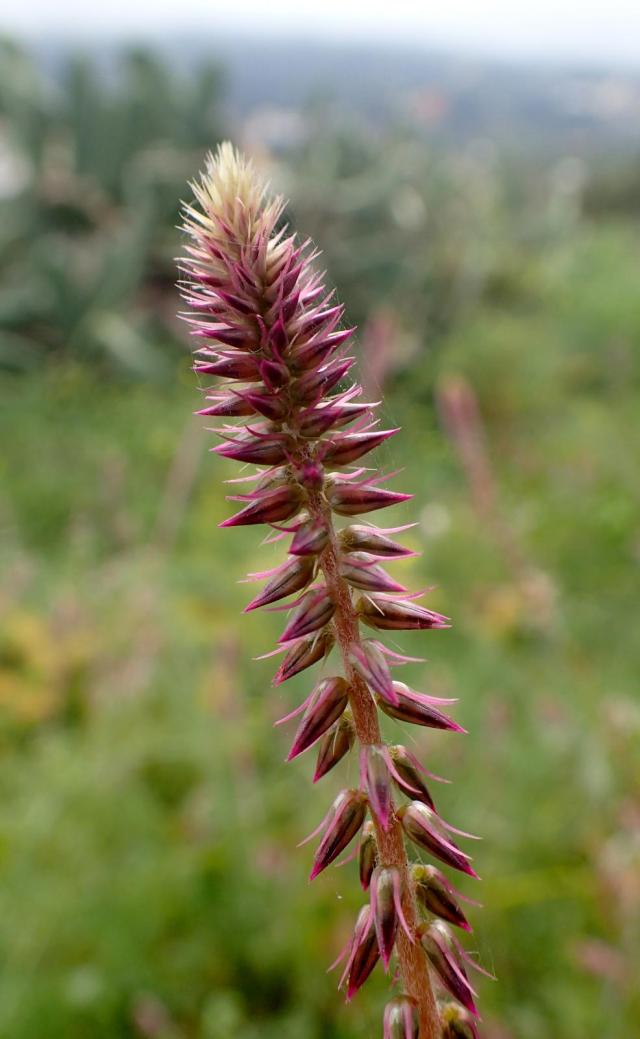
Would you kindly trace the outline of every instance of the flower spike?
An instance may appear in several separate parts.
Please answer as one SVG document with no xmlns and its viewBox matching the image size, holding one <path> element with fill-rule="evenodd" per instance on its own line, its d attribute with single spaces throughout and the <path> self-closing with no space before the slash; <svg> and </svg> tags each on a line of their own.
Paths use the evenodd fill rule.
<svg viewBox="0 0 640 1039">
<path fill-rule="evenodd" d="M 317 744 L 314 783 L 338 765 L 359 744 L 360 789 L 343 789 L 311 838 L 320 835 L 310 875 L 313 879 L 353 844 L 360 882 L 370 899 L 359 915 L 348 947 L 342 981 L 349 1002 L 381 958 L 387 971 L 394 951 L 402 993 L 391 1000 L 384 1011 L 384 1039 L 447 1039 L 477 1039 L 475 997 L 464 968 L 473 963 L 443 921 L 468 930 L 456 890 L 434 865 L 410 865 L 406 857 L 409 841 L 455 869 L 476 877 L 468 857 L 451 839 L 460 832 L 439 818 L 424 779 L 436 779 L 404 745 L 385 745 L 383 718 L 451 732 L 464 732 L 441 708 L 452 701 L 423 694 L 392 678 L 394 667 L 419 660 L 362 633 L 365 627 L 381 632 L 438 630 L 449 627 L 448 617 L 424 607 L 385 568 L 395 560 L 417 554 L 393 539 L 415 523 L 380 528 L 358 518 L 408 501 L 412 496 L 383 487 L 397 474 L 371 463 L 368 456 L 400 431 L 379 426 L 378 401 L 367 401 L 353 375 L 354 357 L 349 345 L 354 329 L 343 325 L 344 306 L 324 286 L 324 274 L 315 266 L 319 255 L 309 241 L 299 241 L 282 221 L 284 201 L 272 195 L 253 167 L 227 143 L 206 159 L 205 171 L 192 186 L 194 202 L 184 206 L 185 249 L 179 264 L 186 319 L 195 348 L 193 369 L 205 383 L 198 415 L 220 421 L 215 455 L 243 468 L 229 483 L 250 488 L 229 497 L 239 510 L 219 525 L 225 528 L 267 525 L 264 546 L 289 541 L 285 562 L 247 578 L 266 582 L 244 609 L 289 612 L 277 649 L 257 659 L 283 654 L 272 684 L 278 686 L 332 656 L 331 671 L 316 678 L 312 692 L 275 724 L 299 718 L 288 761 Z M 438 1009 L 431 988 L 434 973 L 458 1002 Z M 395 793 L 410 800 L 396 807 Z M 421 912 L 431 914 L 431 923 L 421 923 Z"/>
</svg>

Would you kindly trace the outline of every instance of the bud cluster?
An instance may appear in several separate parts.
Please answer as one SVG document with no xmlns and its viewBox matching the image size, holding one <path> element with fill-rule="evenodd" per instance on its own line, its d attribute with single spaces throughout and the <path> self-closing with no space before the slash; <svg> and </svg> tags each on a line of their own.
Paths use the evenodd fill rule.
<svg viewBox="0 0 640 1039">
<path fill-rule="evenodd" d="M 403 838 L 454 870 L 476 877 L 468 854 L 455 843 L 452 834 L 466 836 L 441 819 L 425 780 L 433 777 L 403 745 L 387 745 L 380 736 L 378 712 L 414 725 L 454 732 L 464 732 L 441 708 L 452 702 L 419 693 L 393 678 L 391 669 L 409 660 L 373 637 L 361 634 L 361 625 L 373 632 L 448 628 L 448 618 L 423 606 L 385 568 L 389 561 L 413 554 L 392 538 L 406 527 L 386 529 L 350 520 L 407 500 L 410 496 L 382 487 L 389 477 L 356 464 L 398 431 L 378 428 L 375 403 L 363 403 L 361 386 L 347 380 L 355 358 L 345 354 L 353 329 L 340 328 L 343 313 L 314 267 L 317 254 L 281 226 L 282 199 L 271 198 L 251 167 L 227 143 L 210 159 L 201 180 L 193 186 L 196 204 L 185 206 L 186 254 L 181 265 L 188 321 L 197 344 L 195 370 L 203 381 L 205 404 L 198 414 L 222 420 L 215 430 L 222 439 L 215 453 L 259 469 L 246 476 L 247 490 L 230 498 L 241 506 L 221 527 L 268 524 L 272 540 L 290 539 L 286 560 L 273 570 L 249 577 L 266 583 L 245 609 L 270 608 L 293 595 L 278 646 L 284 655 L 273 682 L 280 685 L 338 650 L 339 662 L 316 685 L 303 704 L 280 721 L 301 715 L 287 760 L 317 747 L 314 782 L 328 773 L 359 743 L 359 787 L 342 790 L 312 837 L 321 834 L 310 873 L 313 880 L 356 840 L 360 883 L 368 895 L 346 951 L 342 982 L 350 1001 L 380 960 L 387 971 L 395 951 L 407 992 L 390 1001 L 384 1013 L 384 1039 L 430 1039 L 438 1034 L 476 1037 L 474 993 L 465 970 L 473 962 L 448 927 L 470 930 L 457 890 L 435 865 L 408 865 Z M 428 976 L 457 1001 L 437 1011 Z M 398 793 L 409 801 L 397 809 L 394 798 Z"/>
</svg>

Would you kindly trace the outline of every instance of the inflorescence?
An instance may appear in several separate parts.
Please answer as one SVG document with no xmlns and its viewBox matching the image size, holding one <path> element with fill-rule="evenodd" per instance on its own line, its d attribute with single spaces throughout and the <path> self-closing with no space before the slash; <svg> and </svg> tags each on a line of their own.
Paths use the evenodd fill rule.
<svg viewBox="0 0 640 1039">
<path fill-rule="evenodd" d="M 326 290 L 310 242 L 300 243 L 281 222 L 284 202 L 271 196 L 255 171 L 229 144 L 222 144 L 193 188 L 196 204 L 184 206 L 186 245 L 181 286 L 196 343 L 194 371 L 205 380 L 224 380 L 204 389 L 205 405 L 197 414 L 220 419 L 218 455 L 259 468 L 246 477 L 248 491 L 230 498 L 241 506 L 221 527 L 264 524 L 273 528 L 269 541 L 291 537 L 286 560 L 274 570 L 249 576 L 266 582 L 245 610 L 263 608 L 295 595 L 278 647 L 284 654 L 273 683 L 280 684 L 336 652 L 339 672 L 320 679 L 304 702 L 281 722 L 300 716 L 288 760 L 317 747 L 316 782 L 353 750 L 359 757 L 359 786 L 341 791 L 311 839 L 320 834 L 310 877 L 315 878 L 356 839 L 360 882 L 367 895 L 345 953 L 341 983 L 350 1001 L 380 959 L 388 972 L 393 952 L 397 953 L 399 990 L 384 1011 L 384 1039 L 477 1039 L 477 1009 L 467 967 L 478 967 L 451 929 L 472 930 L 461 906 L 462 896 L 437 866 L 407 862 L 405 839 L 445 865 L 475 878 L 469 856 L 453 839 L 462 833 L 441 819 L 425 780 L 434 778 L 407 747 L 383 742 L 378 712 L 418 726 L 464 732 L 441 708 L 454 701 L 421 694 L 393 678 L 391 669 L 410 659 L 388 648 L 377 636 L 386 631 L 448 628 L 448 618 L 425 607 L 385 570 L 386 563 L 412 554 L 392 538 L 407 527 L 384 529 L 351 520 L 407 500 L 410 496 L 383 487 L 389 477 L 361 466 L 362 459 L 399 430 L 378 428 L 375 403 L 363 403 L 361 386 L 347 379 L 355 358 L 345 354 L 354 329 L 341 327 L 343 309 Z M 456 1002 L 435 1002 L 433 981 Z M 394 789 L 408 800 L 397 808 Z"/>
</svg>

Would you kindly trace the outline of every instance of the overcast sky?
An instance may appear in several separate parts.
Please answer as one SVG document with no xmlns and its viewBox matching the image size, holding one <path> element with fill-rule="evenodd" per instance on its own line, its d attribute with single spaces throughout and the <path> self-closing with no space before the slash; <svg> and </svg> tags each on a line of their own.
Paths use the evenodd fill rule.
<svg viewBox="0 0 640 1039">
<path fill-rule="evenodd" d="M 371 0 L 185 0 L 181 2 L 158 0 L 81 0 L 0 0 L 0 30 L 40 36 L 135 35 L 166 35 L 172 31 L 211 35 L 232 31 L 350 40 L 391 40 L 516 58 L 526 56 L 624 62 L 640 66 L 640 0 L 533 0 L 527 4 L 518 0 Z"/>
</svg>

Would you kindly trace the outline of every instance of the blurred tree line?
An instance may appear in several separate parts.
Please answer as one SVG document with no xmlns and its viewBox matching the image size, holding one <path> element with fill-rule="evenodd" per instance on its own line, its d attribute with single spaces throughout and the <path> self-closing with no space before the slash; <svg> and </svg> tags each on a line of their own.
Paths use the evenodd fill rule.
<svg viewBox="0 0 640 1039">
<path fill-rule="evenodd" d="M 34 57 L 9 40 L 0 43 L 0 365 L 25 370 L 48 357 L 78 357 L 113 371 L 161 374 L 182 340 L 175 321 L 175 254 L 178 249 L 178 202 L 207 151 L 228 131 L 223 119 L 224 75 L 216 63 L 201 64 L 182 76 L 151 51 L 139 49 L 121 53 L 109 69 L 80 54 L 66 57 L 57 77 L 45 76 Z M 291 197 L 294 223 L 322 243 L 326 263 L 357 323 L 385 321 L 394 334 L 396 368 L 424 346 L 432 346 L 482 300 L 511 299 L 527 293 L 527 265 L 532 249 L 544 250 L 570 228 L 586 199 L 589 213 L 598 215 L 620 206 L 638 207 L 638 171 L 628 167 L 588 177 L 579 160 L 562 159 L 536 167 L 535 161 L 499 155 L 490 140 L 473 140 L 455 152 L 431 149 L 412 127 L 400 122 L 378 133 L 333 111 L 329 103 L 308 106 L 301 140 L 278 153 L 258 156 L 272 166 L 274 183 Z M 242 143 L 242 127 L 232 135 Z"/>
<path fill-rule="evenodd" d="M 173 339 L 177 200 L 185 195 L 186 183 L 198 167 L 204 150 L 216 144 L 221 134 L 220 99 L 223 79 L 217 64 L 202 65 L 190 78 L 180 79 L 147 49 L 124 53 L 110 77 L 81 55 L 68 59 L 58 83 L 44 77 L 32 57 L 6 40 L 0 47 L 0 364 L 26 369 L 48 356 L 69 355 L 140 373 L 163 361 L 157 348 Z"/>
</svg>

